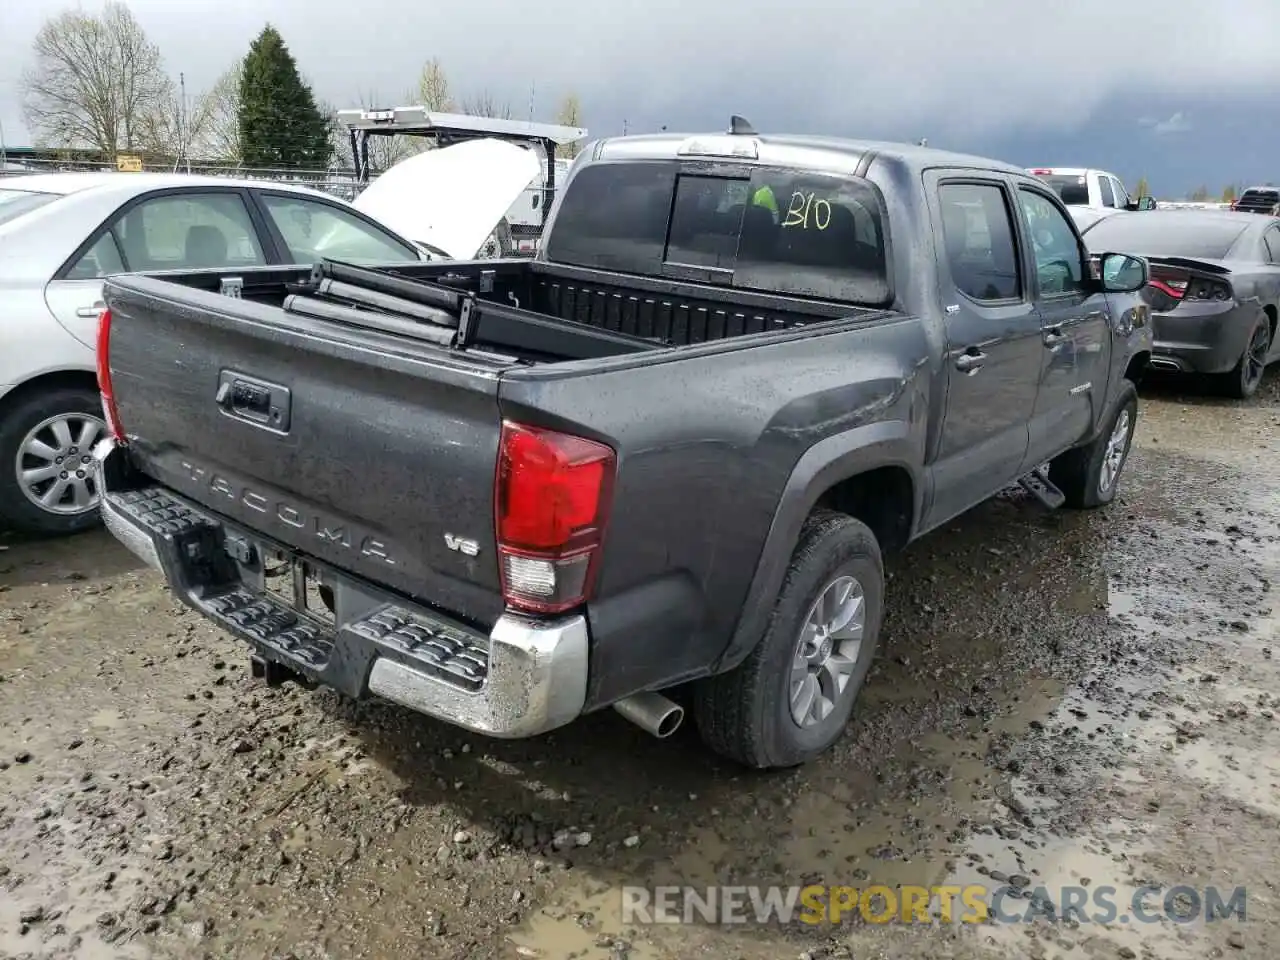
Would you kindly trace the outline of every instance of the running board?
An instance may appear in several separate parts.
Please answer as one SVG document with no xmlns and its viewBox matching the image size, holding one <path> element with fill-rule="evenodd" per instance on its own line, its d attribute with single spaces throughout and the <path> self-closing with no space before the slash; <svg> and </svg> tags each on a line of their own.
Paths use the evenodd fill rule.
<svg viewBox="0 0 1280 960">
<path fill-rule="evenodd" d="M 1051 482 L 1048 476 L 1048 464 L 1042 464 L 1039 468 L 1023 476 L 1018 483 L 1049 509 L 1057 509 L 1065 503 L 1066 498 L 1062 491 Z"/>
</svg>

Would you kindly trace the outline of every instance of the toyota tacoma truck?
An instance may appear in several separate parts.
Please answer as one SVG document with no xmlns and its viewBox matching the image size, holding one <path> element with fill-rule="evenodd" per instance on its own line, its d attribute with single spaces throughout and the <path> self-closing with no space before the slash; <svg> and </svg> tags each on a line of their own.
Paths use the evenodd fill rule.
<svg viewBox="0 0 1280 960">
<path fill-rule="evenodd" d="M 728 132 L 601 139 L 574 162 L 537 258 L 361 267 L 326 260 L 311 267 L 120 276 L 108 281 L 99 337 L 99 380 L 110 433 L 95 449 L 105 523 L 124 544 L 162 572 L 182 600 L 249 645 L 255 676 L 385 699 L 493 738 L 529 738 L 610 706 L 658 738 L 672 734 L 688 709 L 708 747 L 751 768 L 793 767 L 822 753 L 841 736 L 872 661 L 885 607 L 882 558 L 1008 486 L 1020 483 L 1050 507 L 1095 508 L 1114 499 L 1138 414 L 1134 381 L 1150 355 L 1145 261 L 1119 252 L 1090 255 L 1053 188 L 1012 165 L 920 147 L 758 134 L 737 117 Z"/>
</svg>

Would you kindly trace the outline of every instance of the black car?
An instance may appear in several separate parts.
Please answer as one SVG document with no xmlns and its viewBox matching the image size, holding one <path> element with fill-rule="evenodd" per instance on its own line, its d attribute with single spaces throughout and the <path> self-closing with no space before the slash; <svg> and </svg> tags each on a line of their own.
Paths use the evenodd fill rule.
<svg viewBox="0 0 1280 960">
<path fill-rule="evenodd" d="M 1277 314 L 1280 309 L 1280 218 L 1227 210 L 1172 209 L 1151 211 L 1140 217 L 1120 214 L 1104 217 L 1082 230 L 1085 241 L 1093 251 L 1123 249 L 1147 257 L 1151 268 L 1145 295 L 1153 310 L 1153 369 L 1212 376 L 1228 394 L 1242 399 L 1255 393 L 1267 365 L 1276 359 Z"/>
<path fill-rule="evenodd" d="M 1253 187 L 1245 190 L 1238 199 L 1231 204 L 1231 210 L 1250 213 L 1259 213 L 1271 216 L 1280 214 L 1280 188 L 1269 186 L 1265 187 Z"/>
</svg>

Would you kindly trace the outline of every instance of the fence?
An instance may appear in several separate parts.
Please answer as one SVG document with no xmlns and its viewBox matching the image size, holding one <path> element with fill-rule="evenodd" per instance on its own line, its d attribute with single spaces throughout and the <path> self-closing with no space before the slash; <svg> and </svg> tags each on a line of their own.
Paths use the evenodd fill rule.
<svg viewBox="0 0 1280 960">
<path fill-rule="evenodd" d="M 290 183 L 317 189 L 348 201 L 354 199 L 367 184 L 361 184 L 356 179 L 354 170 L 335 169 L 315 170 L 248 168 L 228 163 L 191 161 L 180 165 L 143 163 L 142 172 L 181 173 L 202 176 L 209 176 Z M 20 161 L 10 160 L 0 166 L 0 178 L 52 172 L 115 172 L 117 168 L 113 163 L 74 159 L 24 159 Z"/>
</svg>

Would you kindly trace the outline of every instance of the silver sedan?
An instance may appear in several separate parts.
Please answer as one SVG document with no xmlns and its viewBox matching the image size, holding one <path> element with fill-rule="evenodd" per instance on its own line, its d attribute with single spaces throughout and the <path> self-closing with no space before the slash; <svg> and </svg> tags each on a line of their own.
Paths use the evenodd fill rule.
<svg viewBox="0 0 1280 960">
<path fill-rule="evenodd" d="M 339 200 L 309 189 L 271 182 L 150 173 L 59 173 L 2 177 L 0 186 L 0 527 L 37 535 L 68 534 L 96 524 L 98 495 L 89 450 L 104 428 L 96 380 L 95 347 L 103 278 L 112 273 L 310 263 L 325 257 L 375 264 L 428 259 L 422 249 Z"/>
</svg>

